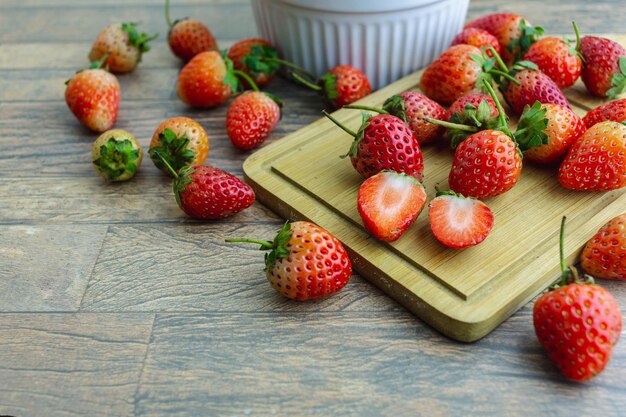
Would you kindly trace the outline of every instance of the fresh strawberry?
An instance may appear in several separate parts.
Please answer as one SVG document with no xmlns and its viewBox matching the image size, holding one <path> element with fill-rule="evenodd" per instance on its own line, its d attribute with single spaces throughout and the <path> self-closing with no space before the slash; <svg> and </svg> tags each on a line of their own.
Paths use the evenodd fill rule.
<svg viewBox="0 0 626 417">
<path fill-rule="evenodd" d="M 489 95 L 481 93 L 473 93 L 461 97 L 454 102 L 448 110 L 447 124 L 442 121 L 436 123 L 447 129 L 446 133 L 452 148 L 456 148 L 460 142 L 472 134 L 480 130 L 496 129 L 500 126 L 501 122 L 499 118 L 500 113 L 494 99 Z M 459 129 L 460 125 L 473 127 L 469 131 L 465 129 Z"/>
<path fill-rule="evenodd" d="M 121 95 L 119 82 L 114 75 L 100 68 L 104 60 L 93 63 L 90 69 L 77 72 L 71 79 L 66 82 L 65 99 L 69 108 L 79 121 L 90 129 L 96 132 L 104 132 L 113 126 L 117 117 Z"/>
<path fill-rule="evenodd" d="M 271 250 L 265 256 L 265 273 L 270 284 L 275 291 L 288 298 L 298 300 L 308 300 L 328 296 L 341 290 L 348 282 L 352 274 L 351 262 L 342 244 L 326 230 L 312 223 L 304 221 L 299 221 L 285 224 L 273 241 L 265 241 L 253 239 L 227 239 L 226 242 L 237 242 L 252 243 L 261 245 L 261 250 Z"/>
<path fill-rule="evenodd" d="M 453 119 L 454 114 L 463 115 L 468 110 L 477 110 L 482 102 L 486 102 L 490 111 L 489 117 L 495 119 L 499 116 L 499 112 L 493 99 L 488 94 L 482 93 L 473 93 L 462 96 L 452 103 L 448 110 L 447 116 L 447 120 Z M 469 109 L 468 106 L 472 106 Z"/>
<path fill-rule="evenodd" d="M 611 40 L 604 38 L 592 36 L 586 36 L 581 39 L 580 50 L 582 54 L 584 62 L 582 74 L 582 79 L 587 89 L 596 96 L 614 98 L 626 90 L 626 49 L 619 44 Z"/>
<path fill-rule="evenodd" d="M 160 124 L 154 133 L 150 145 L 149 154 L 156 167 L 160 169 L 164 172 L 169 172 L 168 168 L 162 161 L 164 158 L 176 173 L 185 166 L 191 166 L 202 165 L 205 161 L 209 152 L 209 141 L 207 133 L 201 125 L 194 120 L 186 117 L 175 117 L 166 120 Z"/>
<path fill-rule="evenodd" d="M 598 123 L 605 121 L 626 122 L 626 99 L 620 99 L 600 106 L 588 112 L 583 120 L 587 128 L 589 128 Z"/>
<path fill-rule="evenodd" d="M 582 56 L 580 52 L 580 37 L 577 25 L 574 22 L 574 28 L 576 36 L 576 43 L 573 48 L 569 42 L 561 38 L 555 37 L 545 37 L 540 39 L 530 47 L 523 60 L 535 63 L 541 71 L 551 78 L 559 88 L 563 89 L 572 86 L 580 76 L 582 71 Z"/>
<path fill-rule="evenodd" d="M 392 171 L 382 171 L 377 174 L 366 179 L 359 188 L 357 206 L 365 228 L 369 233 L 378 239 L 389 242 L 395 241 L 401 237 L 419 215 L 424 207 L 427 196 L 423 186 L 416 178 L 405 174 Z"/>
<path fill-rule="evenodd" d="M 494 220 L 493 214 L 489 207 L 481 201 L 448 191 L 449 192 L 438 192 L 436 197 L 430 202 L 428 211 L 431 230 L 436 239 L 446 246 L 458 249 L 476 245 L 485 240 L 491 231 Z"/>
<path fill-rule="evenodd" d="M 278 59 L 277 51 L 268 41 L 258 38 L 251 38 L 241 40 L 232 45 L 228 52 L 228 58 L 232 60 L 235 69 L 244 72 L 250 76 L 259 87 L 267 84 L 274 78 L 276 73 L 279 69 L 282 61 Z"/>
<path fill-rule="evenodd" d="M 367 178 L 385 170 L 405 173 L 414 177 L 421 181 L 424 168 L 422 155 L 419 143 L 410 128 L 398 117 L 386 114 L 382 114 L 375 116 L 363 113 L 363 122 L 357 133 L 352 131 L 325 111 L 324 113 L 328 118 L 354 138 L 351 148 L 342 158 L 349 156 L 356 171 Z"/>
<path fill-rule="evenodd" d="M 259 145 L 267 139 L 277 124 L 281 117 L 281 109 L 282 103 L 276 97 L 263 92 L 255 91 L 247 91 L 239 96 L 232 102 L 228 108 L 226 119 L 226 128 L 228 136 L 235 147 L 244 150 L 250 149 Z"/>
<path fill-rule="evenodd" d="M 604 225 L 587 243 L 581 255 L 581 265 L 584 271 L 598 278 L 624 280 L 626 280 L 626 212 L 614 218 Z"/>
<path fill-rule="evenodd" d="M 149 42 L 157 38 L 158 34 L 150 36 L 145 33 L 139 33 L 135 23 L 123 23 L 111 25 L 103 29 L 98 35 L 92 46 L 88 59 L 92 62 L 98 61 L 108 53 L 104 66 L 114 73 L 125 73 L 133 71 L 141 60 L 143 53 L 150 50 Z"/>
<path fill-rule="evenodd" d="M 501 44 L 501 48 L 504 60 L 510 64 L 517 60 L 526 53 L 533 43 L 537 41 L 544 31 L 541 27 L 533 27 L 520 15 L 509 13 L 497 13 L 484 16 L 476 19 L 466 24 L 465 28 L 477 28 L 485 30 L 495 36 Z"/>
<path fill-rule="evenodd" d="M 561 280 L 536 300 L 533 310 L 533 319 L 536 336 L 552 361 L 567 378 L 576 381 L 586 381 L 603 371 L 611 357 L 613 349 L 620 337 L 622 326 L 622 318 L 618 304 L 611 294 L 603 288 L 593 284 L 593 280 L 589 278 L 585 281 L 580 281 L 575 267 L 566 268 L 563 256 L 563 241 L 565 218 L 563 218 L 561 229 Z"/>
<path fill-rule="evenodd" d="M 491 46 L 495 49 L 498 54 L 501 54 L 501 46 L 497 38 L 487 31 L 482 29 L 470 27 L 465 29 L 457 35 L 455 37 L 452 41 L 450 46 L 461 44 L 473 45 L 478 48 L 481 48 Z M 488 56 L 492 56 L 490 51 L 487 51 Z"/>
<path fill-rule="evenodd" d="M 574 190 L 604 191 L 622 188 L 626 185 L 626 125 L 611 121 L 606 121 L 594 125 L 590 128 L 572 144 L 565 159 L 562 163 L 559 170 L 559 181 L 566 188 Z"/>
<path fill-rule="evenodd" d="M 113 129 L 105 132 L 97 138 L 92 147 L 92 160 L 97 173 L 110 182 L 124 181 L 133 177 L 137 171 L 142 161 L 143 156 L 143 152 L 141 147 L 133 135 L 121 129 Z"/>
<path fill-rule="evenodd" d="M 168 43 L 172 52 L 183 61 L 187 62 L 199 53 L 207 51 L 218 51 L 218 46 L 216 40 L 208 28 L 201 22 L 195 19 L 186 18 L 182 19 L 178 19 L 172 22 L 169 13 L 169 0 L 165 0 L 165 5 L 166 21 L 169 27 L 168 38 Z"/>
<path fill-rule="evenodd" d="M 306 79 L 301 76 L 298 70 L 290 73 L 299 83 L 320 93 L 324 100 L 330 104 L 333 108 L 337 109 L 350 104 L 370 94 L 371 92 L 371 85 L 366 75 L 356 68 L 348 65 L 339 65 L 331 69 L 323 75 L 315 82 Z M 312 78 L 309 74 L 307 78 Z"/>
</svg>

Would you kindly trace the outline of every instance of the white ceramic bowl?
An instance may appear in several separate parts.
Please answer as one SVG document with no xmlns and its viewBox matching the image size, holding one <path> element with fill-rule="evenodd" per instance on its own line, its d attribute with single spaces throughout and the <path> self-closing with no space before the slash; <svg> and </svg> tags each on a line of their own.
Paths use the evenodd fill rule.
<svg viewBox="0 0 626 417">
<path fill-rule="evenodd" d="M 375 90 L 428 64 L 448 47 L 454 36 L 461 31 L 466 16 L 469 0 L 252 0 L 255 17 L 260 34 L 278 48 L 279 52 L 287 59 L 318 75 L 339 64 L 353 65 L 366 73 Z"/>
</svg>

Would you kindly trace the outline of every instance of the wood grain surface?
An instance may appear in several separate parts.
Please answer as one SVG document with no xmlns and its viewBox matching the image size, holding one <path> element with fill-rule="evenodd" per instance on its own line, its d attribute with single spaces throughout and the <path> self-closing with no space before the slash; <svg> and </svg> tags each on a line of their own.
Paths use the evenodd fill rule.
<svg viewBox="0 0 626 417">
<path fill-rule="evenodd" d="M 242 176 L 242 161 L 250 154 L 232 149 L 224 130 L 225 107 L 203 112 L 186 108 L 175 96 L 174 82 L 181 64 L 167 50 L 161 0 L 1 0 L 0 5 L 0 253 L 0 415 L 25 416 L 140 415 L 262 416 L 271 415 L 450 416 L 521 415 L 620 416 L 626 407 L 626 343 L 620 343 L 606 372 L 585 387 L 564 381 L 545 358 L 533 335 L 529 303 L 486 338 L 469 346 L 442 337 L 357 274 L 338 296 L 311 303 L 293 303 L 276 296 L 264 281 L 262 254 L 252 248 L 225 246 L 223 237 L 246 234 L 269 239 L 283 221 L 260 203 L 225 222 L 201 223 L 186 219 L 173 201 L 169 182 L 146 159 L 136 178 L 127 183 L 106 187 L 95 174 L 88 158 L 94 136 L 75 121 L 63 102 L 63 82 L 87 63 L 86 54 L 98 30 L 106 24 L 126 20 L 139 21 L 145 31 L 162 33 L 135 74 L 120 77 L 123 95 L 117 127 L 130 130 L 144 147 L 162 119 L 180 114 L 196 118 L 208 130 L 212 149 L 207 162 Z M 571 20 L 576 18 L 583 31 L 598 33 L 622 32 L 626 14 L 621 1 L 472 1 L 469 18 L 497 10 L 518 12 L 554 33 L 569 33 Z M 248 0 L 173 0 L 173 17 L 195 16 L 208 24 L 223 46 L 256 33 Z M 267 89 L 286 99 L 285 115 L 268 144 L 318 119 L 320 106 L 315 94 L 278 79 Z M 622 283 L 603 283 L 625 307 L 626 289 Z"/>
</svg>

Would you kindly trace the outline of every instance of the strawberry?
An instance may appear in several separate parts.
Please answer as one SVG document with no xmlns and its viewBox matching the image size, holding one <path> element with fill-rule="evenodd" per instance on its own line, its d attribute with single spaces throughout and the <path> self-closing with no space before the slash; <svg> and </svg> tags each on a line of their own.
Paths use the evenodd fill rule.
<svg viewBox="0 0 626 417">
<path fill-rule="evenodd" d="M 574 22 L 574 28 L 576 36 L 576 42 L 575 47 L 571 47 L 569 42 L 557 37 L 545 37 L 540 39 L 529 48 L 523 59 L 535 63 L 539 69 L 554 81 L 559 88 L 563 89 L 572 86 L 580 76 L 582 71 L 582 56 L 580 52 L 580 34 L 577 26 Z"/>
<path fill-rule="evenodd" d="M 484 16 L 476 19 L 466 24 L 465 28 L 477 28 L 485 30 L 495 36 L 500 44 L 504 60 L 511 64 L 525 54 L 530 47 L 544 32 L 543 28 L 531 26 L 523 17 L 516 14 L 508 13 L 497 13 Z"/>
<path fill-rule="evenodd" d="M 414 177 L 421 181 L 424 169 L 422 153 L 418 142 L 410 128 L 398 117 L 386 114 L 373 116 L 363 113 L 363 122 L 357 133 L 351 131 L 328 113 L 324 111 L 324 115 L 349 134 L 355 138 L 350 149 L 342 158 L 349 156 L 356 171 L 367 178 L 372 176 L 383 170 L 388 170 L 405 173 Z"/>
<path fill-rule="evenodd" d="M 259 145 L 267 139 L 277 124 L 281 117 L 281 109 L 282 103 L 276 97 L 266 93 L 257 91 L 247 91 L 239 96 L 232 102 L 228 108 L 226 119 L 226 127 L 227 133 L 231 141 L 236 148 L 244 150 L 250 149 Z"/>
<path fill-rule="evenodd" d="M 619 44 L 611 40 L 604 38 L 592 36 L 586 36 L 581 39 L 580 50 L 582 54 L 584 62 L 582 74 L 582 79 L 587 89 L 596 96 L 614 98 L 621 94 L 626 88 L 626 49 Z"/>
<path fill-rule="evenodd" d="M 92 147 L 92 160 L 97 173 L 110 182 L 127 180 L 133 177 L 137 171 L 142 161 L 143 156 L 143 152 L 141 147 L 133 135 L 121 129 L 114 129 L 105 132 L 97 138 Z"/>
<path fill-rule="evenodd" d="M 69 108 L 79 121 L 90 129 L 96 132 L 104 132 L 113 126 L 117 117 L 121 95 L 119 82 L 114 75 L 100 68 L 105 60 L 101 60 L 92 64 L 89 69 L 77 72 L 71 79 L 66 82 L 65 99 Z"/>
<path fill-rule="evenodd" d="M 494 220 L 493 214 L 489 207 L 479 200 L 464 197 L 451 191 L 438 192 L 436 197 L 430 202 L 428 211 L 431 230 L 436 239 L 446 246 L 458 249 L 476 245 L 485 240 L 491 231 Z"/>
<path fill-rule="evenodd" d="M 169 0 L 165 0 L 165 7 L 166 21 L 169 27 L 168 36 L 168 43 L 171 50 L 177 57 L 186 62 L 201 52 L 210 51 L 218 51 L 218 46 L 214 37 L 208 28 L 203 23 L 198 20 L 188 18 L 178 19 L 172 22 L 169 13 Z"/>
<path fill-rule="evenodd" d="M 588 112 L 583 119 L 586 126 L 588 128 L 598 123 L 605 121 L 626 122 L 626 99 L 620 99 L 600 106 Z"/>
<path fill-rule="evenodd" d="M 565 159 L 560 166 L 558 178 L 561 184 L 566 188 L 574 190 L 606 191 L 620 188 L 626 186 L 626 125 L 611 121 L 604 121 L 591 127 L 572 144 Z"/>
<path fill-rule="evenodd" d="M 141 60 L 143 53 L 150 50 L 149 42 L 157 38 L 158 34 L 150 36 L 145 33 L 139 33 L 135 23 L 123 23 L 111 25 L 103 29 L 98 35 L 92 46 L 88 59 L 92 62 L 98 61 L 108 53 L 104 66 L 114 73 L 127 73 L 133 71 Z"/>
<path fill-rule="evenodd" d="M 482 93 L 472 93 L 460 97 L 452 103 L 448 110 L 447 116 L 446 120 L 450 120 L 454 115 L 456 113 L 462 116 L 468 109 L 468 105 L 472 107 L 468 110 L 477 110 L 483 100 L 486 102 L 490 111 L 489 117 L 494 119 L 498 117 L 499 113 L 494 101 L 488 94 Z"/>
<path fill-rule="evenodd" d="M 498 54 L 501 54 L 501 46 L 497 38 L 485 30 L 477 28 L 470 27 L 465 29 L 453 38 L 450 46 L 461 44 L 473 45 L 478 48 L 481 48 L 491 46 L 495 49 Z M 490 50 L 486 53 L 490 56 L 492 56 Z"/>
<path fill-rule="evenodd" d="M 427 196 L 423 186 L 418 180 L 411 176 L 393 171 L 382 171 L 377 174 L 368 178 L 361 184 L 358 193 L 357 207 L 365 228 L 369 233 L 378 239 L 388 242 L 394 241 L 400 238 L 419 215 L 424 207 Z"/>
<path fill-rule="evenodd" d="M 626 212 L 614 218 L 604 225 L 587 243 L 581 255 L 581 265 L 584 271 L 598 278 L 624 280 L 626 280 Z"/>
<path fill-rule="evenodd" d="M 209 141 L 207 133 L 201 125 L 194 120 L 186 117 L 175 117 L 166 120 L 160 124 L 154 133 L 150 145 L 149 154 L 156 167 L 160 169 L 164 172 L 169 172 L 168 168 L 162 161 L 164 158 L 176 173 L 185 166 L 191 166 L 202 165 L 205 161 L 209 152 Z"/>
<path fill-rule="evenodd" d="M 463 140 L 469 136 L 479 130 L 495 129 L 499 127 L 500 123 L 498 106 L 491 96 L 483 93 L 473 93 L 461 97 L 454 102 L 448 110 L 447 121 L 432 122 L 447 128 L 446 134 L 449 139 L 453 150 Z M 471 126 L 472 130 L 462 129 L 458 128 L 460 125 Z"/>
<path fill-rule="evenodd" d="M 533 320 L 536 336 L 552 361 L 567 378 L 576 381 L 586 381 L 603 371 L 611 357 L 613 349 L 620 337 L 622 326 L 622 318 L 618 304 L 611 294 L 603 288 L 594 284 L 589 276 L 585 282 L 578 279 L 578 273 L 575 267 L 566 268 L 563 256 L 563 242 L 565 218 L 563 218 L 560 239 L 562 276 L 558 283 L 551 287 L 549 291 L 538 298 L 533 307 Z"/>
<path fill-rule="evenodd" d="M 266 40 L 258 38 L 251 38 L 241 40 L 232 45 L 228 52 L 228 58 L 232 60 L 235 69 L 244 72 L 250 76 L 259 87 L 268 84 L 275 76 L 281 65 L 282 60 L 279 60 L 276 49 Z"/>
<path fill-rule="evenodd" d="M 343 246 L 334 236 L 324 229 L 312 223 L 304 221 L 299 221 L 285 224 L 273 241 L 265 241 L 253 239 L 227 239 L 226 242 L 239 242 L 259 244 L 262 250 L 271 250 L 265 256 L 265 271 L 267 279 L 274 290 L 282 295 L 291 299 L 303 301 L 328 296 L 341 290 L 348 282 L 352 274 L 352 268 L 350 260 Z"/>
<path fill-rule="evenodd" d="M 300 75 L 298 70 L 290 73 L 299 83 L 316 91 L 334 108 L 337 109 L 350 104 L 370 94 L 371 92 L 371 85 L 366 75 L 356 68 L 348 65 L 339 65 L 331 69 L 319 78 L 315 83 L 307 80 Z M 312 76 L 307 75 L 309 79 Z"/>
</svg>

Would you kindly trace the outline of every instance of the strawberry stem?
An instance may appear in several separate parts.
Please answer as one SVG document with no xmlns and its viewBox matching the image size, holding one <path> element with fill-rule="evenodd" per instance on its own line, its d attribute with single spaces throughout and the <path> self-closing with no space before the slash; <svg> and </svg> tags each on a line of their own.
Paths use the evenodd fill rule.
<svg viewBox="0 0 626 417">
<path fill-rule="evenodd" d="M 298 65 L 282 59 L 273 57 L 271 58 L 265 57 L 260 60 L 268 62 L 274 62 L 284 66 L 292 69 L 296 72 L 304 75 L 311 80 L 315 80 L 315 76 L 300 66 Z"/>
<path fill-rule="evenodd" d="M 166 22 L 169 28 L 173 27 L 172 26 L 172 22 L 170 16 L 169 4 L 169 0 L 165 0 L 165 14 Z"/>
<path fill-rule="evenodd" d="M 573 27 L 575 32 L 576 40 L 575 50 L 578 52 L 580 51 L 580 34 L 579 29 L 575 21 L 572 21 Z"/>
<path fill-rule="evenodd" d="M 489 72 L 491 73 L 499 75 L 503 77 L 517 85 L 521 85 L 519 81 L 509 74 L 509 73 L 501 71 L 496 69 L 493 69 Z"/>
<path fill-rule="evenodd" d="M 273 243 L 274 242 L 261 240 L 244 238 L 233 238 L 229 239 L 226 239 L 225 242 L 230 243 L 250 243 L 257 244 L 261 245 L 260 250 L 269 250 L 273 248 Z"/>
<path fill-rule="evenodd" d="M 288 73 L 299 83 L 313 90 L 318 92 L 322 91 L 322 87 L 304 79 L 297 72 L 291 71 Z"/>
<path fill-rule="evenodd" d="M 508 72 L 508 68 L 502 59 L 493 46 L 489 45 L 487 49 L 493 54 L 493 56 L 497 63 L 503 71 Z"/>
<path fill-rule="evenodd" d="M 89 69 L 100 69 L 103 65 L 104 63 L 110 55 L 111 54 L 110 51 L 108 51 L 98 60 L 93 62 L 89 67 Z"/>
<path fill-rule="evenodd" d="M 168 162 L 161 154 L 161 153 L 157 151 L 153 153 L 155 155 L 161 160 L 168 170 L 171 173 L 175 180 L 178 180 L 179 177 L 177 173 Z"/>
<path fill-rule="evenodd" d="M 254 91 L 259 91 L 259 88 L 252 78 L 249 75 L 242 71 L 238 70 L 233 70 L 232 72 L 233 74 L 242 78 L 249 84 Z"/>
<path fill-rule="evenodd" d="M 561 276 L 561 285 L 565 284 L 567 279 L 569 276 L 569 270 L 565 267 L 564 248 L 564 240 L 565 232 L 566 216 L 563 216 L 561 223 L 559 242 L 560 258 L 560 263 L 562 275 Z"/>
<path fill-rule="evenodd" d="M 269 250 L 272 251 L 265 254 L 265 258 L 266 270 L 272 267 L 277 260 L 285 258 L 289 256 L 290 252 L 288 245 L 292 237 L 290 222 L 286 222 L 276 236 L 273 241 L 268 241 L 255 239 L 241 238 L 236 238 L 226 239 L 225 242 L 230 243 L 251 243 L 260 245 L 260 250 L 264 251 Z"/>
<path fill-rule="evenodd" d="M 492 99 L 493 99 L 497 109 L 499 113 L 498 118 L 502 127 L 507 128 L 507 122 L 506 118 L 505 113 L 497 96 L 495 91 L 491 85 L 491 83 L 484 79 L 484 85 Z"/>
<path fill-rule="evenodd" d="M 357 136 L 357 133 L 353 131 L 344 125 L 332 116 L 325 110 L 323 110 L 322 113 L 335 124 L 347 133 L 352 136 L 355 137 Z"/>
<path fill-rule="evenodd" d="M 474 126 L 459 124 L 431 118 L 427 117 L 424 117 L 423 120 L 430 123 L 450 129 L 454 129 L 473 133 L 478 132 L 478 128 Z"/>
<path fill-rule="evenodd" d="M 363 110 L 375 112 L 381 114 L 390 114 L 389 112 L 383 109 L 368 106 L 360 105 L 346 105 L 342 107 L 344 108 L 351 109 Z"/>
</svg>

